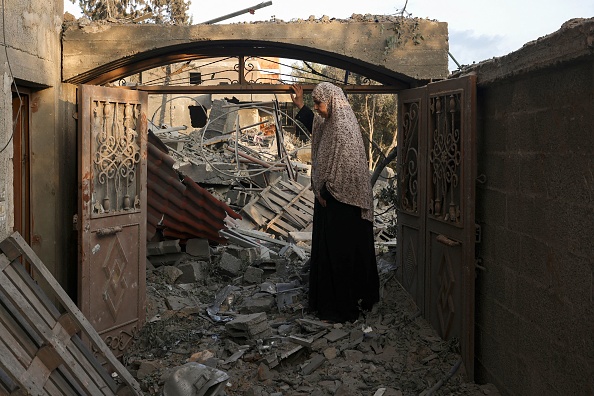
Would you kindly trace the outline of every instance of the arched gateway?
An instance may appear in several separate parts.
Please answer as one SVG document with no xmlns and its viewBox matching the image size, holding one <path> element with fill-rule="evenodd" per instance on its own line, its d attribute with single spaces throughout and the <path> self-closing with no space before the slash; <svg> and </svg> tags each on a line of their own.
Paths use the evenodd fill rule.
<svg viewBox="0 0 594 396">
<path fill-rule="evenodd" d="M 62 76 L 65 83 L 102 84 L 158 66 L 183 61 L 222 56 L 271 56 L 309 61 L 338 67 L 364 76 L 394 89 L 411 88 L 427 81 L 445 79 L 448 74 L 448 42 L 447 23 L 416 19 L 404 19 L 387 17 L 381 22 L 316 21 L 281 23 L 277 22 L 241 24 L 177 26 L 138 24 L 91 24 L 83 25 L 77 22 L 66 27 L 63 36 L 63 59 Z"/>
</svg>

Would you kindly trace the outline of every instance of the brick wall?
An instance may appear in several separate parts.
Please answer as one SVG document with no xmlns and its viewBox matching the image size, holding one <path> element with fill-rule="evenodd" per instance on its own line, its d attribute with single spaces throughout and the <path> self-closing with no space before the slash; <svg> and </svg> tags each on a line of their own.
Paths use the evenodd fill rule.
<svg viewBox="0 0 594 396">
<path fill-rule="evenodd" d="M 476 272 L 476 382 L 493 382 L 504 395 L 594 395 L 594 48 L 590 45 L 594 23 L 592 19 L 577 27 L 570 26 L 515 53 L 477 67 L 478 84 L 478 175 L 486 174 L 487 183 L 477 184 L 477 222 L 482 225 L 483 239 L 479 252 L 485 270 Z M 566 38 L 584 35 L 579 53 L 564 46 Z M 545 63 L 537 56 L 544 49 L 552 52 L 551 59 Z"/>
</svg>

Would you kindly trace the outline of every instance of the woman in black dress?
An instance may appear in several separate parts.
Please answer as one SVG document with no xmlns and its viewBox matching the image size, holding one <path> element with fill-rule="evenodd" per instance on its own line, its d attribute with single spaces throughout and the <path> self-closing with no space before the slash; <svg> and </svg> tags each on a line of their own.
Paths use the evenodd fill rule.
<svg viewBox="0 0 594 396">
<path fill-rule="evenodd" d="M 379 299 L 379 280 L 376 262 L 373 231 L 373 198 L 369 172 L 362 138 L 356 117 L 342 89 L 330 83 L 324 82 L 317 85 L 312 92 L 315 113 L 304 104 L 302 87 L 293 84 L 292 101 L 300 110 L 296 118 L 308 128 L 312 135 L 312 188 L 315 196 L 312 241 L 309 293 L 309 307 L 320 319 L 338 322 L 356 321 L 361 310 L 370 310 Z"/>
</svg>

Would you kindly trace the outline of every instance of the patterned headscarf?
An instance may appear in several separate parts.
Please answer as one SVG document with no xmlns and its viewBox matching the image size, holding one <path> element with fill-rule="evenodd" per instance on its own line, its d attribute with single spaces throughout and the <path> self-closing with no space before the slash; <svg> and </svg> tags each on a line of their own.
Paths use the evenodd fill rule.
<svg viewBox="0 0 594 396">
<path fill-rule="evenodd" d="M 346 97 L 340 88 L 328 82 L 322 82 L 315 87 L 312 93 L 313 99 L 327 104 L 329 116 L 325 119 L 316 114 L 314 120 L 312 134 L 312 188 L 317 196 L 324 185 L 334 198 L 341 202 L 360 207 L 362 211 L 362 218 L 373 222 L 373 199 L 370 178 L 364 146 L 357 119 Z"/>
</svg>

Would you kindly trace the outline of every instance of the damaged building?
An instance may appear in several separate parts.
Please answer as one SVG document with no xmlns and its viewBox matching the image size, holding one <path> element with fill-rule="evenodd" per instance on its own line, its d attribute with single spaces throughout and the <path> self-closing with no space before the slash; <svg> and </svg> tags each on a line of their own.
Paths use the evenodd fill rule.
<svg viewBox="0 0 594 396">
<path fill-rule="evenodd" d="M 171 26 L 77 20 L 63 13 L 63 2 L 33 0 L 4 7 L 2 66 L 4 78 L 0 139 L 0 339 L 0 394 L 331 395 L 409 395 L 454 394 L 557 395 L 594 393 L 594 244 L 593 115 L 594 19 L 576 19 L 510 54 L 448 73 L 448 22 L 415 19 L 425 39 L 388 45 L 397 17 L 354 15 L 350 20 L 313 19 L 271 23 Z M 398 95 L 398 157 L 375 185 L 375 237 L 382 301 L 355 323 L 328 324 L 307 313 L 308 264 L 314 199 L 309 186 L 308 138 L 296 123 L 278 60 L 284 58 L 318 62 L 364 76 L 376 85 L 344 85 L 345 92 Z M 460 143 L 454 150 L 453 179 L 434 171 L 446 162 L 450 147 L 431 144 L 455 130 Z M 396 208 L 379 193 L 389 185 L 397 191 Z M 453 116 L 446 123 L 438 107 Z"/>
</svg>

